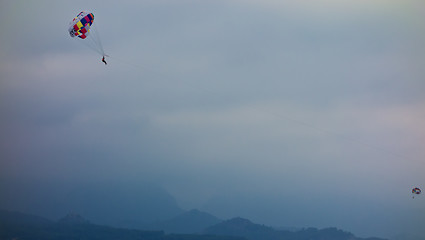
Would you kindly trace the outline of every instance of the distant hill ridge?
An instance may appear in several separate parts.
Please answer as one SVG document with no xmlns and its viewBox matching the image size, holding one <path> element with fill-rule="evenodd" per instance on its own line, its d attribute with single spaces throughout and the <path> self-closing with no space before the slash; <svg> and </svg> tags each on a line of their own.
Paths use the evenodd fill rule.
<svg viewBox="0 0 425 240">
<path fill-rule="evenodd" d="M 217 224 L 208 228 L 203 231 L 204 234 L 209 234 L 244 237 L 249 240 L 385 240 L 380 238 L 357 238 L 351 233 L 340 230 L 336 228 L 329 228 L 321 229 L 311 228 L 295 231 L 275 230 L 274 228 L 263 225 L 253 223 L 247 219 L 237 217 Z"/>
<path fill-rule="evenodd" d="M 129 228 L 138 228 L 144 224 L 148 224 L 154 221 L 169 219 L 184 212 L 177 204 L 176 200 L 165 190 L 161 187 L 156 185 L 144 182 L 129 182 L 123 181 L 103 182 L 75 183 L 57 184 L 34 181 L 33 183 L 12 188 L 2 189 L 2 196 L 0 196 L 0 209 L 14 209 L 22 211 L 24 209 L 31 209 L 33 214 L 46 217 L 50 219 L 58 219 L 64 216 L 66 212 L 72 210 L 78 213 L 84 213 L 84 217 L 95 223 L 113 226 Z"/>
<path fill-rule="evenodd" d="M 310 228 L 293 231 L 278 230 L 264 225 L 252 223 L 250 220 L 239 217 L 223 221 L 209 214 L 195 209 L 179 215 L 167 221 L 157 223 L 156 227 L 162 226 L 165 229 L 169 229 L 165 232 L 160 230 L 134 230 L 110 227 L 92 224 L 81 216 L 75 213 L 71 213 L 56 222 L 37 216 L 16 212 L 0 210 L 0 239 L 44 240 L 45 239 L 53 240 L 66 239 L 80 239 L 107 240 L 111 239 L 132 240 L 244 240 L 353 240 L 385 240 L 380 238 L 357 238 L 351 233 L 334 228 L 316 229 L 318 228 Z M 184 232 L 195 232 L 198 234 L 189 234 Z M 203 227 L 211 222 L 211 226 Z"/>
<path fill-rule="evenodd" d="M 16 212 L 0 210 L 0 239 L 41 240 L 53 240 L 76 239 L 105 240 L 114 240 L 118 239 L 123 240 L 245 240 L 240 237 L 202 235 L 178 234 L 166 234 L 162 231 L 147 231 L 126 229 L 97 225 L 90 223 L 78 214 L 69 214 L 57 222 L 51 221 L 37 216 Z"/>
<path fill-rule="evenodd" d="M 223 221 L 208 213 L 200 211 L 196 209 L 191 210 L 183 213 L 169 220 L 154 223 L 146 226 L 147 229 L 162 230 L 168 233 L 184 233 L 189 234 L 196 233 L 200 233 L 206 228 L 219 223 Z"/>
<path fill-rule="evenodd" d="M 78 214 L 76 213 L 69 213 L 69 214 L 59 220 L 58 223 L 63 224 L 89 224 L 90 222 Z"/>
</svg>

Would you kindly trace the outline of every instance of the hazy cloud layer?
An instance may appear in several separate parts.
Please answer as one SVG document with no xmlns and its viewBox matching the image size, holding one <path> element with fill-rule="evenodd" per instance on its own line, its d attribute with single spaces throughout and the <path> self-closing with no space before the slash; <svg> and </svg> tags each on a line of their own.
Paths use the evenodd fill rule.
<svg viewBox="0 0 425 240">
<path fill-rule="evenodd" d="M 414 231 L 425 218 L 424 198 L 411 199 L 410 191 L 413 186 L 425 186 L 424 168 L 425 72 L 425 25 L 423 1 L 368 1 L 364 0 L 274 1 L 233 1 L 36 1 L 0 1 L 0 14 L 0 164 L 2 183 L 9 188 L 27 181 L 87 182 L 100 181 L 148 181 L 162 186 L 174 196 L 183 209 L 199 208 L 223 218 L 239 215 L 260 223 L 275 225 L 339 227 L 361 235 L 390 236 L 398 232 Z M 102 64 L 99 55 L 68 35 L 67 24 L 81 10 L 93 11 L 106 53 L 110 55 L 107 67 Z"/>
</svg>

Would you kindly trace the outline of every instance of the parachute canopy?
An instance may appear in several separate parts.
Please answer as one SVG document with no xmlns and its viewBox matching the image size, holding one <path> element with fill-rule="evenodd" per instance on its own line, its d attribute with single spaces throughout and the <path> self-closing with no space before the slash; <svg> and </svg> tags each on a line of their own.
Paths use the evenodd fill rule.
<svg viewBox="0 0 425 240">
<path fill-rule="evenodd" d="M 68 28 L 68 32 L 72 38 L 78 39 L 83 44 L 87 46 L 98 53 L 102 56 L 107 56 L 104 51 L 100 37 L 98 32 L 94 23 L 94 14 L 89 12 L 81 11 L 70 23 Z"/>
<path fill-rule="evenodd" d="M 69 28 L 68 30 L 71 37 L 73 37 L 77 36 L 80 38 L 85 39 L 88 35 L 90 31 L 90 28 L 93 23 L 94 19 L 94 15 L 91 13 L 86 12 L 82 11 L 74 18 L 70 24 Z"/>
<path fill-rule="evenodd" d="M 417 194 L 417 195 L 421 194 L 421 189 L 416 187 L 417 188 L 413 188 L 412 190 L 412 194 Z"/>
</svg>

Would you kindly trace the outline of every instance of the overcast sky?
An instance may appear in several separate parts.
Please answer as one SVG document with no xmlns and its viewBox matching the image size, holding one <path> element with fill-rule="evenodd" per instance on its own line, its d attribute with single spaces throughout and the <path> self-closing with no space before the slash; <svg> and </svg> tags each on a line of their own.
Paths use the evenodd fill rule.
<svg viewBox="0 0 425 240">
<path fill-rule="evenodd" d="M 425 46 L 425 2 L 421 0 L 320 0 L 310 1 L 288 0 L 171 1 L 153 0 L 89 1 L 46 1 L 0 0 L 0 173 L 3 184 L 10 186 L 27 181 L 78 182 L 103 181 L 149 181 L 164 187 L 183 209 L 198 208 L 224 219 L 239 216 L 272 226 L 321 227 L 335 226 L 362 236 L 388 236 L 405 231 L 417 231 L 425 219 L 425 198 L 411 198 L 411 188 L 425 186 Z M 110 56 L 107 67 L 100 61 L 101 56 L 67 33 L 68 23 L 82 10 L 94 12 L 96 31 L 100 34 L 104 50 Z"/>
</svg>

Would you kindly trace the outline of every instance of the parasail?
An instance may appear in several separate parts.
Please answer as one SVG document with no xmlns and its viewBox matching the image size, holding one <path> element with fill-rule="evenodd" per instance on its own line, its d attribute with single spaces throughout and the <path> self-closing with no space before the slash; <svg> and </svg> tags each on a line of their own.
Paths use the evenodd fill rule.
<svg viewBox="0 0 425 240">
<path fill-rule="evenodd" d="M 84 44 L 101 55 L 103 56 L 107 56 L 104 51 L 100 38 L 99 34 L 96 29 L 94 23 L 94 14 L 89 12 L 81 11 L 70 23 L 68 29 L 69 34 L 73 38 L 77 37 Z"/>
<path fill-rule="evenodd" d="M 68 31 L 69 31 L 71 37 L 75 37 L 76 36 L 80 38 L 85 39 L 89 34 L 91 25 L 93 24 L 94 19 L 94 15 L 91 13 L 89 13 L 82 11 L 74 18 L 70 24 Z"/>
<path fill-rule="evenodd" d="M 421 194 L 421 189 L 417 187 L 416 187 L 412 189 L 412 196 L 413 194 L 412 198 L 414 198 L 416 194 L 417 195 Z"/>
</svg>

